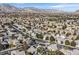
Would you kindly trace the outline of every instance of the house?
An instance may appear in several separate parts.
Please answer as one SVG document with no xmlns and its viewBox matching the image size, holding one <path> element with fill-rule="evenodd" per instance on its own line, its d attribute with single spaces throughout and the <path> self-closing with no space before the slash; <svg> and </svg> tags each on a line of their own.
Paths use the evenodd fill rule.
<svg viewBox="0 0 79 59">
<path fill-rule="evenodd" d="M 47 47 L 48 49 L 53 51 L 58 49 L 57 46 L 57 44 L 52 44 Z"/>
<path fill-rule="evenodd" d="M 34 53 L 36 53 L 36 48 L 32 46 L 26 51 L 33 54 Z"/>
<path fill-rule="evenodd" d="M 25 51 L 13 50 L 15 51 L 11 51 L 11 55 L 25 55 Z"/>
</svg>

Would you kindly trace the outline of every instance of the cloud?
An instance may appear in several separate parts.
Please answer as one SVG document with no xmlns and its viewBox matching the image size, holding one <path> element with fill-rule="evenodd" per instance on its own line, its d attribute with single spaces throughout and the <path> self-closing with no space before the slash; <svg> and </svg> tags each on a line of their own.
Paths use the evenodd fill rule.
<svg viewBox="0 0 79 59">
<path fill-rule="evenodd" d="M 49 7 L 58 8 L 62 8 L 73 7 L 79 7 L 79 4 L 58 4 L 60 5 L 51 6 Z"/>
</svg>

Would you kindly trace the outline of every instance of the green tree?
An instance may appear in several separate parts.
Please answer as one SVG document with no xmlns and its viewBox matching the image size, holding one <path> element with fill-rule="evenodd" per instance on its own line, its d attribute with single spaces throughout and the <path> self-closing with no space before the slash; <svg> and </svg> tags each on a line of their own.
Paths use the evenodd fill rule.
<svg viewBox="0 0 79 59">
<path fill-rule="evenodd" d="M 74 32 L 73 35 L 76 35 L 76 32 Z"/>
<path fill-rule="evenodd" d="M 11 24 L 14 24 L 14 21 L 11 21 Z"/>
<path fill-rule="evenodd" d="M 48 55 L 64 55 L 64 53 L 58 50 L 54 51 L 48 51 Z"/>
<path fill-rule="evenodd" d="M 62 28 L 63 30 L 67 28 L 67 25 L 64 25 Z"/>
<path fill-rule="evenodd" d="M 48 50 L 48 55 L 55 55 L 55 51 L 54 51 L 50 50 L 52 51 Z"/>
<path fill-rule="evenodd" d="M 75 40 L 79 40 L 79 35 L 78 35 Z"/>
<path fill-rule="evenodd" d="M 37 32 L 36 36 L 37 38 L 42 39 L 43 39 L 43 35 L 42 34 L 38 34 Z"/>
<path fill-rule="evenodd" d="M 65 45 L 70 45 L 70 44 L 69 40 L 66 40 L 65 43 Z"/>
<path fill-rule="evenodd" d="M 50 43 L 55 43 L 56 40 L 55 39 L 52 35 L 50 38 Z"/>
<path fill-rule="evenodd" d="M 47 20 L 52 21 L 54 20 L 50 18 L 50 19 Z"/>
<path fill-rule="evenodd" d="M 61 44 L 63 44 L 63 41 L 61 41 Z"/>
<path fill-rule="evenodd" d="M 54 29 L 55 28 L 58 26 L 54 25 Z"/>
<path fill-rule="evenodd" d="M 55 51 L 56 55 L 64 55 L 64 53 L 58 50 Z"/>
<path fill-rule="evenodd" d="M 26 32 L 26 29 L 23 28 L 23 30 L 22 28 L 23 32 Z"/>
<path fill-rule="evenodd" d="M 48 35 L 45 39 L 45 40 L 49 40 L 49 39 Z"/>
<path fill-rule="evenodd" d="M 72 41 L 71 44 L 71 46 L 75 47 L 76 46 L 76 42 L 74 41 Z"/>
<path fill-rule="evenodd" d="M 50 38 L 51 41 L 55 41 L 55 39 L 52 35 Z"/>
<path fill-rule="evenodd" d="M 71 34 L 71 33 L 67 33 L 66 36 L 72 35 Z"/>
<path fill-rule="evenodd" d="M 25 39 L 29 37 L 29 35 L 27 33 L 24 37 Z"/>
<path fill-rule="evenodd" d="M 37 53 L 43 54 L 43 53 L 45 49 L 42 47 L 38 47 L 37 49 Z"/>
</svg>

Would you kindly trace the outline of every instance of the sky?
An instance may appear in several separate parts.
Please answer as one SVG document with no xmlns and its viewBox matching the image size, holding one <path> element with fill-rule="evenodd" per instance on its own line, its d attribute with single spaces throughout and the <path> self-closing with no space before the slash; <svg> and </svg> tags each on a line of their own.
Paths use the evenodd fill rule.
<svg viewBox="0 0 79 59">
<path fill-rule="evenodd" d="M 17 7 L 18 8 L 19 8 L 32 7 L 44 9 L 55 9 L 67 11 L 72 12 L 78 10 L 79 10 L 79 4 L 77 3 L 9 3 L 9 4 Z"/>
</svg>

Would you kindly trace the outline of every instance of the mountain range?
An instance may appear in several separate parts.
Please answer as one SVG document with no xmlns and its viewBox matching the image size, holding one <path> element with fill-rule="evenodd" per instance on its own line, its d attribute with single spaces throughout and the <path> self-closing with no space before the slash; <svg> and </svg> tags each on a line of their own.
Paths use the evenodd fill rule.
<svg viewBox="0 0 79 59">
<path fill-rule="evenodd" d="M 65 11 L 53 9 L 42 9 L 31 7 L 22 8 L 18 8 L 14 6 L 7 4 L 0 4 L 0 13 L 5 12 L 5 13 L 12 12 L 28 12 L 41 13 L 65 13 Z M 75 12 L 79 12 L 79 10 L 77 11 Z"/>
<path fill-rule="evenodd" d="M 18 12 L 16 11 L 21 12 L 29 12 L 42 13 L 57 13 L 64 12 L 64 11 L 53 9 L 42 9 L 31 7 L 22 8 L 18 8 L 14 6 L 12 6 L 8 4 L 0 4 L 0 12 Z"/>
</svg>

